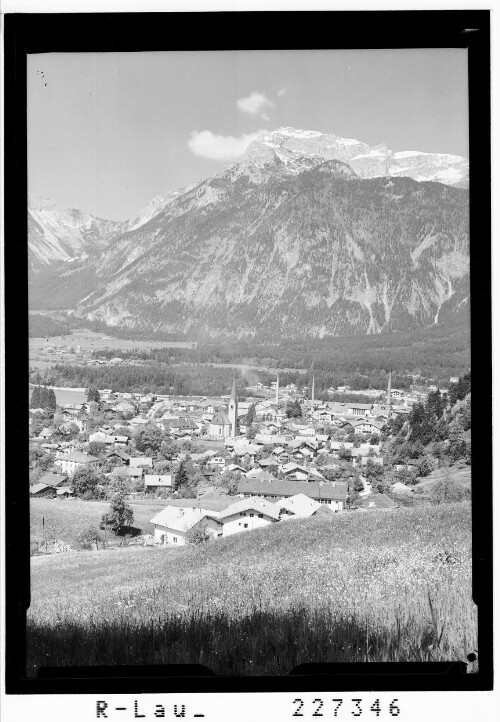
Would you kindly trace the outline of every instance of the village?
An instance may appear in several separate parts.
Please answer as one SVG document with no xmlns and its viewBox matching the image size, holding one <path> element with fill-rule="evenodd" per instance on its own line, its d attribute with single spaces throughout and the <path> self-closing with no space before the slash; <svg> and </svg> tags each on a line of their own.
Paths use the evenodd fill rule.
<svg viewBox="0 0 500 722">
<path fill-rule="evenodd" d="M 314 390 L 292 384 L 280 389 L 279 376 L 268 388 L 259 383 L 247 388 L 248 397 L 237 396 L 235 379 L 230 395 L 216 398 L 126 393 L 117 394 L 110 389 L 88 389 L 88 402 L 63 404 L 50 416 L 44 408 L 30 407 L 30 456 L 31 460 L 30 497 L 69 500 L 78 496 L 90 500 L 107 498 L 107 486 L 119 476 L 125 486 L 127 500 L 165 499 L 165 507 L 150 520 L 153 528 L 152 543 L 164 545 L 184 545 L 194 538 L 217 538 L 272 524 L 279 520 L 323 514 L 338 514 L 349 510 L 394 509 L 418 491 L 418 474 L 426 475 L 417 459 L 398 464 L 384 458 L 384 441 L 405 423 L 414 404 L 422 403 L 428 395 L 416 389 L 405 392 L 391 388 L 390 373 L 386 392 L 380 391 L 371 403 L 315 401 Z M 94 488 L 83 495 L 74 485 L 83 469 L 93 474 Z M 393 472 L 392 484 L 380 486 L 381 473 Z M 343 387 L 335 391 L 346 394 L 350 389 Z"/>
</svg>

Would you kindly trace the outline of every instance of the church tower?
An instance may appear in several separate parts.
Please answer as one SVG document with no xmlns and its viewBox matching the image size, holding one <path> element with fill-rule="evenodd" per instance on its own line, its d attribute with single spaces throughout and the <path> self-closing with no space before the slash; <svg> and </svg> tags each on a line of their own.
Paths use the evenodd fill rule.
<svg viewBox="0 0 500 722">
<path fill-rule="evenodd" d="M 229 402 L 228 415 L 230 423 L 230 435 L 233 437 L 237 436 L 239 432 L 238 421 L 238 404 L 236 395 L 236 391 L 235 378 L 233 378 L 233 383 L 230 400 Z"/>
<path fill-rule="evenodd" d="M 277 374 L 276 391 L 276 397 L 275 401 L 277 408 L 279 404 L 279 373 Z"/>
<path fill-rule="evenodd" d="M 388 418 L 392 417 L 391 416 L 391 387 L 392 375 L 392 371 L 389 371 L 388 382 L 387 392 L 386 405 L 388 409 Z"/>
<path fill-rule="evenodd" d="M 311 398 L 311 415 L 313 414 L 314 410 L 315 401 L 314 397 L 315 393 L 315 380 L 313 375 L 312 385 Z"/>
</svg>

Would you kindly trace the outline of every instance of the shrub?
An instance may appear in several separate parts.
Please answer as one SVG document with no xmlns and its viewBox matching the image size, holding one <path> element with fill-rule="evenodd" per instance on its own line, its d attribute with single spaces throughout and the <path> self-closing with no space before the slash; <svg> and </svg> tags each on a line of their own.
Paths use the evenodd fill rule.
<svg viewBox="0 0 500 722">
<path fill-rule="evenodd" d="M 100 544 L 102 549 L 106 547 L 106 538 L 97 527 L 92 525 L 86 530 L 79 534 L 76 540 L 80 548 L 86 550 L 91 550 L 94 545 L 98 551 Z"/>
</svg>

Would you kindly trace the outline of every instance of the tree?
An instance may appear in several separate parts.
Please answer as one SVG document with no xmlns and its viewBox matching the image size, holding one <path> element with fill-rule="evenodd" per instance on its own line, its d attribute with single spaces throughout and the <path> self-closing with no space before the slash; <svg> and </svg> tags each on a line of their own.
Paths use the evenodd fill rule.
<svg viewBox="0 0 500 722">
<path fill-rule="evenodd" d="M 30 402 L 30 408 L 41 408 L 41 388 L 38 384 L 33 390 Z"/>
<path fill-rule="evenodd" d="M 94 386 L 90 386 L 87 392 L 87 402 L 92 402 L 99 403 L 100 399 L 100 395 L 98 389 Z"/>
<path fill-rule="evenodd" d="M 101 533 L 97 527 L 92 525 L 86 530 L 79 534 L 76 539 L 77 543 L 82 549 L 91 550 L 94 544 L 98 551 L 100 544 L 102 549 L 106 547 L 106 540 L 105 535 Z"/>
<path fill-rule="evenodd" d="M 247 426 L 246 434 L 246 438 L 250 440 L 254 439 L 258 432 L 257 427 L 253 425 L 249 426 Z"/>
<path fill-rule="evenodd" d="M 93 469 L 88 466 L 84 466 L 77 468 L 71 481 L 71 487 L 76 496 L 87 499 L 95 498 L 98 494 L 97 490 L 97 486 L 100 482 L 100 477 Z"/>
<path fill-rule="evenodd" d="M 342 444 L 339 449 L 338 452 L 338 458 L 342 460 L 347 460 L 351 459 L 351 453 L 350 449 L 346 449 L 344 445 Z"/>
<path fill-rule="evenodd" d="M 122 490 L 115 493 L 111 500 L 109 513 L 103 514 L 100 525 L 100 529 L 108 529 L 114 532 L 115 535 L 123 534 L 127 527 L 132 526 L 134 520 L 133 511 L 126 501 L 125 494 Z"/>
<path fill-rule="evenodd" d="M 300 418 L 302 415 L 302 411 L 300 403 L 298 399 L 294 401 L 288 401 L 285 408 L 285 411 L 287 418 Z"/>
<path fill-rule="evenodd" d="M 88 444 L 88 454 L 98 457 L 106 452 L 106 446 L 104 442 L 93 441 Z"/>
<path fill-rule="evenodd" d="M 55 391 L 51 388 L 47 390 L 47 394 L 46 407 L 54 412 L 57 406 Z"/>
<path fill-rule="evenodd" d="M 179 448 L 176 442 L 172 439 L 168 437 L 161 443 L 160 448 L 160 456 L 167 460 L 171 460 L 179 452 Z"/>
<path fill-rule="evenodd" d="M 181 462 L 175 474 L 174 481 L 174 490 L 179 490 L 183 487 L 188 485 L 189 479 L 186 471 L 184 462 Z"/>
<path fill-rule="evenodd" d="M 198 545 L 206 542 L 210 539 L 210 535 L 205 524 L 202 522 L 197 524 L 188 532 L 187 537 L 188 543 L 194 545 Z"/>
<path fill-rule="evenodd" d="M 431 500 L 435 503 L 446 503 L 463 500 L 466 494 L 463 486 L 451 476 L 449 472 L 445 472 L 443 478 L 438 481 L 433 487 L 430 494 Z"/>
<path fill-rule="evenodd" d="M 353 490 L 358 493 L 364 491 L 364 486 L 363 482 L 360 477 L 355 477 L 353 484 Z"/>
<path fill-rule="evenodd" d="M 250 427 L 255 419 L 256 415 L 256 404 L 252 403 L 248 410 L 247 414 L 246 423 L 247 427 Z"/>
<path fill-rule="evenodd" d="M 135 445 L 137 450 L 144 453 L 151 453 L 155 454 L 160 450 L 163 439 L 163 432 L 153 424 L 147 424 L 144 429 L 138 432 L 135 438 Z"/>
</svg>

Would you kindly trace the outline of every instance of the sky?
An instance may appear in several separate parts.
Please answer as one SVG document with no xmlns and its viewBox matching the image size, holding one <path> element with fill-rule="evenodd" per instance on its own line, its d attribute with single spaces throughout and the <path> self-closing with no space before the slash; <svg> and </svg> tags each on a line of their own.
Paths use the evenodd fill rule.
<svg viewBox="0 0 500 722">
<path fill-rule="evenodd" d="M 259 131 L 285 126 L 331 133 L 374 145 L 385 142 L 392 151 L 415 150 L 468 156 L 467 51 L 462 49 L 393 50 L 203 51 L 126 53 L 57 53 L 28 55 L 28 183 L 30 193 L 50 198 L 61 206 L 76 208 L 113 221 L 132 218 L 155 196 L 209 177 L 239 156 Z"/>
</svg>

